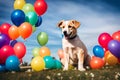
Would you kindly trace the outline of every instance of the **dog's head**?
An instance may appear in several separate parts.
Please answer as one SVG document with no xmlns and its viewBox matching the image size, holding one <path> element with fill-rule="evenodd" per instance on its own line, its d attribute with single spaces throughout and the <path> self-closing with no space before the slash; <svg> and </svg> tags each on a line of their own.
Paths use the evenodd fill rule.
<svg viewBox="0 0 120 80">
<path fill-rule="evenodd" d="M 58 23 L 58 28 L 59 26 L 62 30 L 63 35 L 68 39 L 72 38 L 77 35 L 77 29 L 80 25 L 80 22 L 76 21 L 77 20 L 73 20 L 65 21 L 63 20 Z"/>
</svg>

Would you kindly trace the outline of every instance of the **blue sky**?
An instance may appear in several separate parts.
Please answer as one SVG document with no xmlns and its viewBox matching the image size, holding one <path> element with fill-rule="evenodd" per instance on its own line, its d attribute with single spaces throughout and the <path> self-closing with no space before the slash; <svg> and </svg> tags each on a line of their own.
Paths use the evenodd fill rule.
<svg viewBox="0 0 120 80">
<path fill-rule="evenodd" d="M 43 31 L 47 33 L 49 36 L 49 40 L 46 46 L 50 48 L 51 52 L 51 56 L 58 58 L 57 51 L 57 50 L 62 48 L 62 42 L 61 44 L 62 37 L 61 30 L 57 27 L 57 23 L 61 20 L 70 20 L 72 19 L 77 20 L 82 23 L 81 24 L 80 28 L 78 30 L 78 34 L 83 42 L 84 42 L 87 48 L 90 55 L 92 56 L 93 54 L 92 50 L 94 46 L 98 44 L 98 37 L 101 33 L 106 32 L 110 33 L 111 34 L 115 32 L 116 31 L 120 30 L 120 1 L 118 0 L 46 0 L 46 1 L 48 5 L 48 9 L 46 13 L 42 16 L 43 21 L 41 26 L 37 28 L 36 32 L 31 35 L 28 39 L 24 41 L 23 39 L 19 38 L 17 40 L 22 42 L 26 45 L 27 49 L 27 52 L 23 59 L 23 61 L 31 62 L 32 53 L 32 49 L 36 47 L 42 47 L 38 44 L 37 39 L 37 37 L 38 33 Z M 14 9 L 13 8 L 14 0 L 0 0 L 0 24 L 4 23 L 5 22 L 12 24 L 10 17 L 11 13 Z M 27 3 L 35 4 L 33 3 L 37 0 L 26 0 L 26 4 Z"/>
</svg>

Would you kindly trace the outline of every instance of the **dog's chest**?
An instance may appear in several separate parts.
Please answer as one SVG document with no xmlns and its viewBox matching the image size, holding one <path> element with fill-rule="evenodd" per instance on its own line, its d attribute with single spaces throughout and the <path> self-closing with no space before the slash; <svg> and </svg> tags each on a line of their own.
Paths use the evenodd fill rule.
<svg viewBox="0 0 120 80">
<path fill-rule="evenodd" d="M 81 47 L 83 45 L 80 39 L 78 38 L 80 37 L 75 37 L 77 38 L 69 40 L 65 38 L 62 39 L 62 42 L 63 48 L 70 47 L 72 48 L 77 47 Z"/>
</svg>

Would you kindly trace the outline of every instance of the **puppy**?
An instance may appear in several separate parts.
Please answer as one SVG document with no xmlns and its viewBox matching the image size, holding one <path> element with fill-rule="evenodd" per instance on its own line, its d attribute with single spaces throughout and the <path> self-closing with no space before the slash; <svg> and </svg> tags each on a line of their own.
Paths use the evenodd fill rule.
<svg viewBox="0 0 120 80">
<path fill-rule="evenodd" d="M 83 71 L 87 70 L 84 68 L 84 65 L 87 65 L 85 66 L 89 65 L 90 57 L 88 54 L 86 47 L 83 42 L 82 42 L 77 34 L 77 29 L 80 25 L 80 22 L 76 21 L 77 20 L 73 20 L 65 21 L 63 20 L 58 23 L 58 28 L 59 26 L 62 30 L 62 33 L 64 36 L 62 40 L 62 45 L 64 53 L 64 59 L 62 61 L 64 66 L 63 70 L 68 70 L 68 65 L 70 64 L 74 66 L 77 65 L 78 70 Z"/>
</svg>

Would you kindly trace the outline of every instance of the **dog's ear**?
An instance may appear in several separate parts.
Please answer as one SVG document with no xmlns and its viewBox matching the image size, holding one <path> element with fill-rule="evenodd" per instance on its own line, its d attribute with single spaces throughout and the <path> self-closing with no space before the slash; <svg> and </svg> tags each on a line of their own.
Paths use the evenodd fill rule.
<svg viewBox="0 0 120 80">
<path fill-rule="evenodd" d="M 75 20 L 71 20 L 72 22 L 75 26 L 73 27 L 78 28 L 80 26 L 80 22 L 79 22 Z"/>
<path fill-rule="evenodd" d="M 63 25 L 64 20 L 62 20 L 56 25 L 61 28 L 62 23 Z"/>
</svg>

